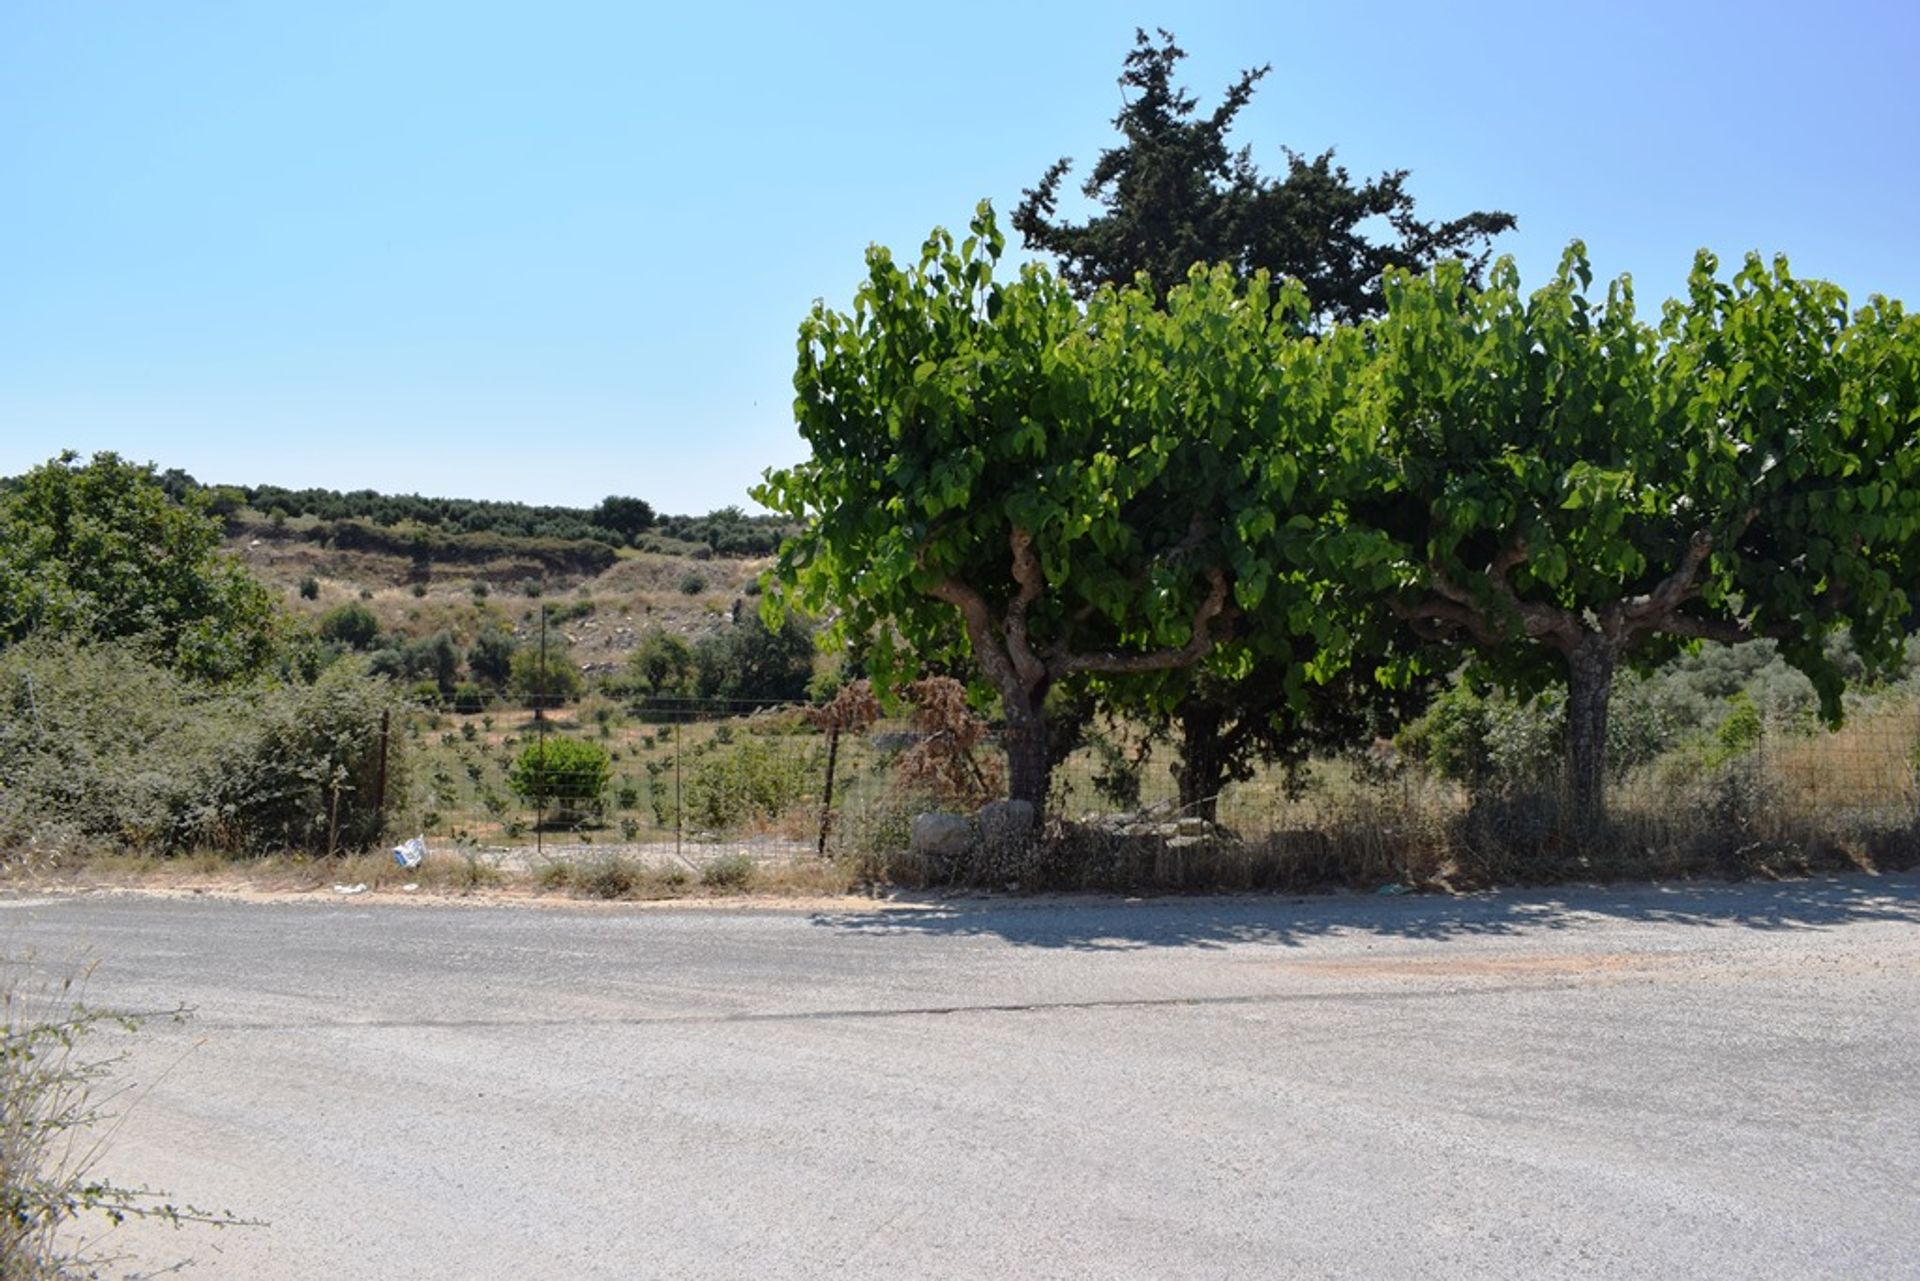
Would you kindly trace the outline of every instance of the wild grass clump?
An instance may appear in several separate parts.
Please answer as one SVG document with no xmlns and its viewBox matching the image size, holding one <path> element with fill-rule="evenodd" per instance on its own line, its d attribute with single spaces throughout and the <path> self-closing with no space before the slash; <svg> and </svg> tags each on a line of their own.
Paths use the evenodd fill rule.
<svg viewBox="0 0 1920 1281">
<path fill-rule="evenodd" d="M 730 853 L 719 856 L 707 863 L 701 870 L 701 884 L 710 889 L 738 892 L 746 890 L 756 879 L 757 865 L 751 857 L 742 853 Z"/>
<path fill-rule="evenodd" d="M 646 870 L 632 859 L 617 855 L 605 855 L 572 866 L 568 882 L 577 893 L 585 897 L 612 900 L 634 897 L 637 891 L 647 879 Z"/>
</svg>

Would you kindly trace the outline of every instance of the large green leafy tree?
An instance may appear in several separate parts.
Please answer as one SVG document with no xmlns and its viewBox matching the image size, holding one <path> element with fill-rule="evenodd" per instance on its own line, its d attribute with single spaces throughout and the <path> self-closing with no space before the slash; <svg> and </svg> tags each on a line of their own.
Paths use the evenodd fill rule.
<svg viewBox="0 0 1920 1281">
<path fill-rule="evenodd" d="M 83 463 L 71 451 L 15 479 L 0 495 L 0 642 L 13 642 L 37 630 L 102 640 L 140 639 L 168 664 L 190 675 L 216 680 L 260 672 L 276 652 L 277 618 L 270 593 L 220 548 L 222 533 L 198 492 L 179 500 L 169 495 L 153 470 L 102 451 Z"/>
<path fill-rule="evenodd" d="M 1139 31 L 1121 80 L 1126 102 L 1114 123 L 1125 141 L 1100 155 L 1083 188 L 1102 210 L 1078 225 L 1055 216 L 1069 160 L 1058 161 L 1029 192 L 1012 220 L 1030 247 L 1056 255 L 1067 278 L 1082 293 L 1147 275 L 1161 292 L 1184 279 L 1195 261 L 1227 264 L 1244 279 L 1262 270 L 1302 282 L 1319 322 L 1350 322 L 1378 312 L 1382 273 L 1390 267 L 1423 272 L 1440 258 L 1461 258 L 1476 275 L 1487 259 L 1490 238 L 1515 225 L 1511 214 L 1479 211 L 1439 223 L 1418 219 L 1404 169 L 1357 183 L 1328 151 L 1309 157 L 1289 150 L 1283 177 L 1260 173 L 1248 150 L 1231 148 L 1227 135 L 1269 68 L 1246 71 L 1209 114 L 1175 80 L 1183 52 L 1164 30 L 1156 41 Z M 1350 679 L 1344 663 L 1278 612 L 1244 620 L 1238 644 L 1183 672 L 1142 701 L 1138 687 L 1109 690 L 1130 716 L 1146 714 L 1172 736 L 1179 754 L 1174 772 L 1183 809 L 1210 817 L 1226 782 L 1249 777 L 1257 766 L 1366 736 L 1356 730 L 1382 725 L 1410 705 L 1407 685 L 1384 686 L 1367 675 L 1405 662 L 1377 614 L 1329 592 L 1320 607 L 1343 613 L 1342 641 L 1369 631 L 1368 644 L 1344 646 L 1359 659 L 1363 679 Z"/>
<path fill-rule="evenodd" d="M 1071 679 L 1136 677 L 1195 664 L 1244 611 L 1287 608 L 1314 522 L 1282 518 L 1301 478 L 1300 462 L 1280 446 L 1333 403 L 1311 344 L 1287 342 L 1306 322 L 1304 295 L 1292 288 L 1275 301 L 1263 276 L 1242 291 L 1227 269 L 1197 273 L 1165 301 L 1137 288 L 1098 290 L 1082 307 L 1065 281 L 1032 264 L 1012 283 L 993 278 L 1004 240 L 984 203 L 962 244 L 937 231 L 907 268 L 876 246 L 850 313 L 817 305 L 800 330 L 796 414 L 812 458 L 768 477 L 754 497 L 804 526 L 782 549 L 769 602 L 836 616 L 841 634 L 871 640 L 868 665 L 878 685 L 892 687 L 925 663 L 971 668 L 1000 699 L 1013 797 L 1044 802 L 1050 773 L 1044 703 L 1049 690 Z"/>
<path fill-rule="evenodd" d="M 1568 784 L 1576 820 L 1600 818 L 1607 712 L 1614 676 L 1622 665 L 1651 663 L 1690 643 L 1776 637 L 1785 658 L 1811 678 L 1829 720 L 1841 715 L 1842 674 L 1824 642 L 1842 625 L 1869 666 L 1894 662 L 1902 641 L 1920 536 L 1920 323 L 1880 297 L 1853 313 L 1839 289 L 1752 258 L 1728 281 L 1708 254 L 1697 259 L 1685 298 L 1667 304 L 1657 324 L 1641 318 L 1624 277 L 1595 301 L 1583 248 L 1576 243 L 1547 287 L 1523 297 L 1510 261 L 1500 263 L 1485 290 L 1473 289 L 1457 264 L 1388 280 L 1388 313 L 1370 327 L 1377 363 L 1348 444 L 1352 490 L 1373 496 L 1354 505 L 1347 573 L 1390 590 L 1393 608 L 1422 636 L 1469 645 L 1492 676 L 1519 687 L 1559 678 L 1568 683 Z"/>
<path fill-rule="evenodd" d="M 1227 136 L 1269 67 L 1245 71 L 1210 114 L 1199 114 L 1197 100 L 1174 80 L 1183 52 L 1163 29 L 1157 42 L 1141 30 L 1120 79 L 1125 102 L 1114 123 L 1125 141 L 1101 153 L 1082 188 L 1101 211 L 1078 224 L 1058 216 L 1060 188 L 1072 165 L 1068 158 L 1055 162 L 1025 194 L 1011 221 L 1027 245 L 1058 258 L 1064 277 L 1084 295 L 1104 284 L 1125 285 L 1144 272 L 1162 294 L 1183 281 L 1194 263 L 1228 263 L 1243 279 L 1260 270 L 1302 282 L 1317 316 L 1349 322 L 1379 310 L 1381 274 L 1390 267 L 1422 272 L 1439 259 L 1456 258 L 1484 266 L 1490 238 L 1516 225 L 1509 213 L 1480 210 L 1438 222 L 1417 218 L 1404 169 L 1356 183 L 1330 150 L 1311 157 L 1288 149 L 1286 174 L 1278 178 L 1261 173 L 1248 149 L 1233 150 Z"/>
</svg>

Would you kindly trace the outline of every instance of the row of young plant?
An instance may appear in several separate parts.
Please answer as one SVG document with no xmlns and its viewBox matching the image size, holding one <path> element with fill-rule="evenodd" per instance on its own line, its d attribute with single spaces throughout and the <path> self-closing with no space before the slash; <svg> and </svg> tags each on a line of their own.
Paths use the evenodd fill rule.
<svg viewBox="0 0 1920 1281">
<path fill-rule="evenodd" d="M 1861 676 L 1891 672 L 1915 619 L 1908 588 L 1920 570 L 1920 321 L 1879 296 L 1853 310 L 1838 289 L 1752 257 L 1729 279 L 1702 253 L 1683 297 L 1644 317 L 1625 278 L 1595 296 L 1583 248 L 1572 246 L 1547 286 L 1526 295 L 1509 260 L 1477 288 L 1458 263 L 1386 276 L 1378 318 L 1331 324 L 1297 286 L 1200 266 L 1162 299 L 1148 280 L 1084 297 L 1040 265 L 999 277 L 1002 236 L 984 204 L 962 242 L 938 231 L 906 266 L 878 247 L 849 312 L 818 305 L 802 326 L 795 404 L 811 458 L 768 475 L 755 497 L 805 527 L 783 547 L 768 605 L 834 614 L 834 632 L 884 687 L 928 668 L 970 672 L 1003 723 L 1012 795 L 1039 803 L 1048 796 L 1054 712 L 1085 700 L 1128 719 L 1163 725 L 1179 745 L 1182 801 L 1199 806 L 1261 758 L 1365 740 L 1405 720 L 1451 671 L 1522 697 L 1563 688 L 1569 825 L 1591 830 L 1603 814 L 1608 714 L 1617 677 L 1695 647 L 1767 639 L 1809 682 L 1824 721 L 1840 720 L 1849 673 L 1830 643 L 1844 629 Z"/>
</svg>

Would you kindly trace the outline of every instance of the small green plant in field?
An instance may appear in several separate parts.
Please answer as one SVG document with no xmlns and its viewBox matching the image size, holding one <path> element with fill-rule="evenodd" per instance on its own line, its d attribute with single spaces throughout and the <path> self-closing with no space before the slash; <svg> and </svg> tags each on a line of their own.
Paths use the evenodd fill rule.
<svg viewBox="0 0 1920 1281">
<path fill-rule="evenodd" d="M 558 737 L 526 745 L 512 766 L 507 780 L 514 793 L 534 806 L 578 813 L 598 811 L 608 782 L 611 765 L 607 750 L 592 742 Z"/>
<path fill-rule="evenodd" d="M 574 871 L 572 864 L 558 860 L 546 862 L 534 871 L 534 882 L 537 888 L 546 891 L 555 891 L 565 889 L 573 883 Z"/>
<path fill-rule="evenodd" d="M 298 593 L 301 598 L 307 600 L 316 600 L 319 593 L 319 583 L 317 578 L 310 574 L 302 577 L 298 585 Z"/>
<path fill-rule="evenodd" d="M 688 773 L 685 786 L 686 820 L 709 830 L 725 830 L 749 822 L 774 819 L 804 798 L 821 768 L 813 752 L 795 752 L 764 741 L 750 740 L 701 756 Z"/>
</svg>

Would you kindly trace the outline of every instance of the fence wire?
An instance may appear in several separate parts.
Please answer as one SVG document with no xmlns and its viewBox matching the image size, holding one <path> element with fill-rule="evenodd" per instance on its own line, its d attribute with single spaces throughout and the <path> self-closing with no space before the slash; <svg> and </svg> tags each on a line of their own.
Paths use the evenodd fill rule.
<svg viewBox="0 0 1920 1281">
<path fill-rule="evenodd" d="M 400 732 L 410 736 L 412 795 L 407 816 L 434 840 L 500 852 L 504 860 L 571 859 L 603 851 L 699 867 L 726 853 L 764 861 L 883 854 L 905 848 L 914 815 L 929 810 L 968 812 L 1003 792 L 1005 758 L 990 737 L 953 770 L 927 770 L 928 738 L 906 721 L 886 720 L 855 732 L 822 728 L 804 707 L 683 699 L 419 714 Z M 1196 804 L 1180 801 L 1173 746 L 1108 726 L 1057 766 L 1047 809 L 1051 820 L 1127 835 L 1213 832 L 1249 846 L 1441 845 L 1491 837 L 1487 822 L 1505 824 L 1514 840 L 1548 830 L 1559 802 L 1555 774 L 1512 770 L 1468 779 L 1450 778 L 1382 743 L 1346 756 L 1256 768 Z M 1773 729 L 1732 745 L 1707 735 L 1615 773 L 1607 780 L 1607 814 L 1619 831 L 1651 845 L 1715 834 L 1755 841 L 1801 839 L 1813 831 L 1869 839 L 1876 832 L 1913 832 L 1920 817 L 1920 711 L 1905 705 L 1861 713 L 1839 732 Z"/>
</svg>

